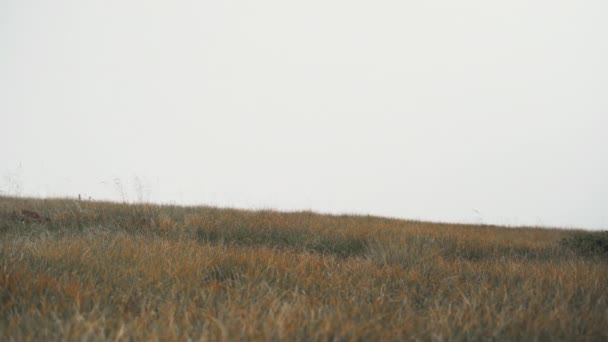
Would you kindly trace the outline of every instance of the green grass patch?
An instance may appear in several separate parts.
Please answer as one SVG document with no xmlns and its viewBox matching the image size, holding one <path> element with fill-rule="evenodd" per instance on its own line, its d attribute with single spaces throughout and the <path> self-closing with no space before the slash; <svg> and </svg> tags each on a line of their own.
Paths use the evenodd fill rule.
<svg viewBox="0 0 608 342">
<path fill-rule="evenodd" d="M 564 248 L 574 252 L 579 255 L 587 257 L 599 257 L 608 258 L 608 231 L 602 231 L 600 232 L 590 232 L 578 233 L 570 237 L 562 239 L 560 244 Z"/>
</svg>

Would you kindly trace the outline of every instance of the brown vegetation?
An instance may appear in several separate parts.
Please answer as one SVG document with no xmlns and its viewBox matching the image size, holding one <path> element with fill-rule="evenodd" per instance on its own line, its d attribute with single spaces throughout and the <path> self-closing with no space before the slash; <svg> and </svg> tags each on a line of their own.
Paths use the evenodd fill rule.
<svg viewBox="0 0 608 342">
<path fill-rule="evenodd" d="M 603 340 L 608 338 L 608 265 L 605 255 L 578 253 L 565 242 L 581 232 L 552 229 L 437 224 L 362 216 L 329 216 L 308 212 L 286 213 L 213 208 L 122 204 L 5 198 L 0 197 L 0 340 L 62 340 L 66 339 L 121 340 L 417 340 Z M 24 220 L 15 214 L 28 210 L 48 219 Z"/>
</svg>

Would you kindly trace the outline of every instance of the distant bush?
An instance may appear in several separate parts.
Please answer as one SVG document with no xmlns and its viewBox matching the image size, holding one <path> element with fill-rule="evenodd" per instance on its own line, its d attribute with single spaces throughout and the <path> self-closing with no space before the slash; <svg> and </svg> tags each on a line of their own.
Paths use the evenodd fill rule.
<svg viewBox="0 0 608 342">
<path fill-rule="evenodd" d="M 593 257 L 597 256 L 602 257 L 608 257 L 608 231 L 602 231 L 600 232 L 589 232 L 581 233 L 562 239 L 560 243 L 562 247 L 569 249 L 580 255 Z"/>
</svg>

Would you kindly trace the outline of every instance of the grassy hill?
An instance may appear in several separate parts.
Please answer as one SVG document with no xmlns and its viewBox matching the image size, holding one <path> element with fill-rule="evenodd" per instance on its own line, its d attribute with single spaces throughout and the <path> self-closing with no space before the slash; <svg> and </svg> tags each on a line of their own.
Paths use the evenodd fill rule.
<svg viewBox="0 0 608 342">
<path fill-rule="evenodd" d="M 432 340 L 604 340 L 608 338 L 608 259 L 605 247 L 606 234 L 552 229 L 439 224 L 364 216 L 333 216 L 304 212 L 285 213 L 214 208 L 121 204 L 54 199 L 50 200 L 0 197 L 0 340 L 60 340 L 69 339 L 116 340 L 398 340 L 409 339 Z"/>
</svg>

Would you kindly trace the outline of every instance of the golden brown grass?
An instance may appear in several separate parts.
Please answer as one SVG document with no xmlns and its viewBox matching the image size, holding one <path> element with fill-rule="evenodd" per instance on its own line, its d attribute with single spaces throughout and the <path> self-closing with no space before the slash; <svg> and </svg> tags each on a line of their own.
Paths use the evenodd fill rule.
<svg viewBox="0 0 608 342">
<path fill-rule="evenodd" d="M 327 216 L 309 212 L 287 213 L 212 208 L 118 204 L 91 202 L 0 198 L 0 340 L 405 340 L 605 340 L 608 336 L 608 263 L 605 257 L 578 255 L 559 244 L 576 231 L 437 224 L 359 216 Z M 30 220 L 19 213 L 24 209 L 35 211 L 45 219 Z"/>
</svg>

